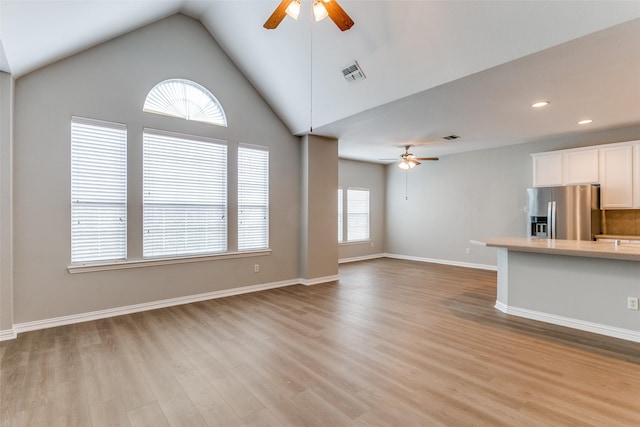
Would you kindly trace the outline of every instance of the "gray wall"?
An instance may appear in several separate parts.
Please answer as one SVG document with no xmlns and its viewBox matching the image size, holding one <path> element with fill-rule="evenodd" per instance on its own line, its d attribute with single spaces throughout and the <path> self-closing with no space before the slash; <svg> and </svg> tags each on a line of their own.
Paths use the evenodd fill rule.
<svg viewBox="0 0 640 427">
<path fill-rule="evenodd" d="M 502 148 L 490 149 L 442 157 L 438 162 L 427 162 L 406 173 L 393 164 L 387 167 L 387 205 L 386 252 L 403 256 L 489 266 L 496 266 L 496 250 L 472 245 L 468 241 L 500 236 L 525 236 L 526 217 L 524 212 L 526 188 L 532 186 L 532 162 L 530 153 L 640 139 L 640 125 L 628 128 L 568 136 Z M 471 253 L 466 254 L 467 247 Z"/>
<path fill-rule="evenodd" d="M 15 89 L 14 218 L 14 321 L 20 323 L 257 284 L 298 279 L 300 208 L 299 164 L 300 142 L 287 129 L 199 22 L 183 15 L 175 15 L 17 79 Z M 140 259 L 142 255 L 142 153 L 141 144 L 143 128 L 148 127 L 227 140 L 229 144 L 229 176 L 235 176 L 235 148 L 239 142 L 270 146 L 270 198 L 271 210 L 270 237 L 271 255 L 264 256 L 76 274 L 69 274 L 66 269 L 70 262 L 70 120 L 73 115 L 123 123 L 128 126 L 129 201 L 128 208 L 129 259 Z M 158 82 L 173 77 L 191 79 L 211 90 L 225 109 L 229 127 L 224 128 L 141 112 L 147 92 Z M 260 263 L 260 273 L 253 273 L 255 263 Z M 230 207 L 237 205 L 230 190 Z"/>
<path fill-rule="evenodd" d="M 12 134 L 13 108 L 13 95 L 14 83 L 11 75 L 0 71 L 0 332 L 10 330 L 13 323 L 13 309 L 12 305 L 13 281 L 12 266 L 13 248 L 12 225 Z"/>
<path fill-rule="evenodd" d="M 384 253 L 385 237 L 385 211 L 386 189 L 386 166 L 378 164 L 350 160 L 340 159 L 338 165 L 338 185 L 345 191 L 349 188 L 366 188 L 370 190 L 370 242 L 354 243 L 339 244 L 339 260 L 365 257 Z"/>
</svg>

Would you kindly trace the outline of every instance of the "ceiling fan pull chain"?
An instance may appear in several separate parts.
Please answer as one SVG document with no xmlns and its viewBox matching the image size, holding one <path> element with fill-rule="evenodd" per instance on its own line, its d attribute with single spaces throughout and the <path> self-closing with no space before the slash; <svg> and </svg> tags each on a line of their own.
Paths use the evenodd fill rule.
<svg viewBox="0 0 640 427">
<path fill-rule="evenodd" d="M 408 169 L 404 171 L 405 175 L 405 200 L 408 201 L 408 173 L 409 169 Z"/>
</svg>

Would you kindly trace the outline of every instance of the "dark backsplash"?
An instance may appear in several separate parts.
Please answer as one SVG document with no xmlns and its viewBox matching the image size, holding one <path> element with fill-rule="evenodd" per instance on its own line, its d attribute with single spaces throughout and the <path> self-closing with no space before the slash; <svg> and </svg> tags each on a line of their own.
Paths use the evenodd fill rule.
<svg viewBox="0 0 640 427">
<path fill-rule="evenodd" d="M 603 212 L 602 220 L 603 224 L 603 234 L 614 235 L 629 235 L 640 236 L 640 209 L 636 210 L 607 210 Z"/>
</svg>

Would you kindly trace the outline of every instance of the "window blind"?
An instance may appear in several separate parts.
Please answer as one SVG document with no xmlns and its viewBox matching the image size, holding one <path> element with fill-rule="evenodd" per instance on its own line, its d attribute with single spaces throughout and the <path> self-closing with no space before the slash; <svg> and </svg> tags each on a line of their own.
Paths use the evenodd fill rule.
<svg viewBox="0 0 640 427">
<path fill-rule="evenodd" d="M 158 83 L 148 94 L 142 111 L 159 114 L 223 126 L 227 126 L 226 117 L 222 106 L 212 93 L 204 87 L 197 83 L 186 79 L 171 79 Z"/>
<path fill-rule="evenodd" d="M 240 144 L 238 151 L 238 251 L 265 249 L 269 247 L 269 153 L 267 147 L 257 147 Z"/>
<path fill-rule="evenodd" d="M 206 138 L 194 137 L 146 129 L 143 136 L 143 254 L 145 258 L 189 255 L 226 252 L 227 246 L 227 147 L 225 142 Z"/>
<path fill-rule="evenodd" d="M 339 187 L 338 192 L 338 200 L 337 198 L 338 205 L 337 203 L 338 209 L 338 242 L 343 242 L 343 189 Z"/>
<path fill-rule="evenodd" d="M 121 260 L 127 257 L 127 130 L 125 125 L 73 117 L 71 122 L 71 263 L 93 261 Z"/>
<path fill-rule="evenodd" d="M 348 242 L 355 241 L 369 240 L 369 190 L 357 189 L 347 189 L 347 238 Z"/>
</svg>

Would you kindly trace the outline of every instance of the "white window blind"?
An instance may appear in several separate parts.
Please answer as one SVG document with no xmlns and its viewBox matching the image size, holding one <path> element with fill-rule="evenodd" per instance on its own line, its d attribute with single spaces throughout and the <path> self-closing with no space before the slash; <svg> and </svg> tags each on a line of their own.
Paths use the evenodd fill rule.
<svg viewBox="0 0 640 427">
<path fill-rule="evenodd" d="M 197 83 L 186 79 L 170 79 L 158 83 L 148 94 L 144 104 L 143 111 L 207 123 L 227 127 L 226 117 L 222 106 L 209 90 Z"/>
<path fill-rule="evenodd" d="M 238 251 L 265 249 L 269 247 L 269 153 L 267 147 L 258 147 L 241 144 L 238 149 Z"/>
<path fill-rule="evenodd" d="M 338 200 L 337 198 L 338 205 L 337 203 L 338 209 L 338 242 L 343 242 L 343 189 L 339 187 L 338 192 Z"/>
<path fill-rule="evenodd" d="M 194 137 L 146 129 L 143 138 L 143 254 L 144 258 L 190 255 L 225 252 L 227 248 L 227 147 L 225 142 L 206 138 Z"/>
<path fill-rule="evenodd" d="M 369 239 L 369 190 L 363 189 L 347 189 L 347 239 L 349 242 L 367 240 Z"/>
<path fill-rule="evenodd" d="M 71 259 L 73 263 L 93 261 L 121 260 L 127 257 L 127 130 L 125 125 L 73 117 L 71 122 Z"/>
</svg>

